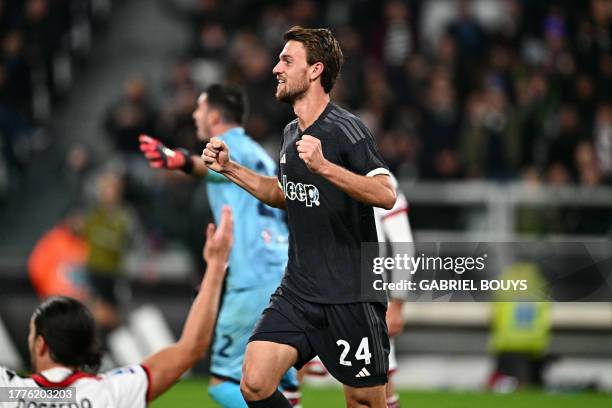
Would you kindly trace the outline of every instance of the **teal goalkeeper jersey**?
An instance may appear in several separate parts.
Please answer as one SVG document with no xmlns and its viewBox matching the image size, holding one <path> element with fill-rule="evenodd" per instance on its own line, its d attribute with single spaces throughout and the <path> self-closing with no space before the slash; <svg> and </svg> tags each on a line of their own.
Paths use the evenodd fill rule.
<svg viewBox="0 0 612 408">
<path fill-rule="evenodd" d="M 287 262 L 288 250 L 288 229 L 284 219 L 284 211 L 267 206 L 219 173 L 209 170 L 206 177 L 208 198 L 216 223 L 220 218 L 221 210 L 224 205 L 229 205 L 233 211 L 234 225 L 234 242 L 229 261 L 229 271 L 226 284 L 228 290 L 250 288 L 260 286 L 265 283 L 280 282 Z M 246 135 L 242 128 L 233 128 L 218 137 L 229 146 L 230 159 L 262 175 L 276 176 L 276 164 L 259 144 Z"/>
</svg>

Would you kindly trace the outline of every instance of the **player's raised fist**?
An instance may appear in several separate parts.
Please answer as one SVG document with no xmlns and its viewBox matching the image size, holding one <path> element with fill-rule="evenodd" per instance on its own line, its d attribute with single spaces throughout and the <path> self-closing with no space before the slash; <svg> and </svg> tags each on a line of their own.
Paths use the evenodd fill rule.
<svg viewBox="0 0 612 408">
<path fill-rule="evenodd" d="M 221 217 L 218 227 L 213 224 L 209 224 L 206 231 L 206 241 L 203 252 L 203 257 L 209 265 L 215 263 L 219 265 L 225 265 L 228 260 L 230 251 L 233 241 L 233 219 L 232 212 L 229 206 L 225 205 L 222 210 Z M 220 268 L 224 270 L 226 268 Z"/>
<path fill-rule="evenodd" d="M 179 148 L 175 149 L 170 149 L 157 139 L 144 134 L 139 136 L 140 148 L 149 162 L 149 166 L 156 168 L 179 169 L 183 169 L 188 165 L 189 153 L 186 149 Z"/>
<path fill-rule="evenodd" d="M 296 144 L 299 157 L 304 161 L 309 170 L 315 173 L 319 173 L 323 168 L 327 162 L 323 154 L 321 143 L 319 139 L 309 135 L 304 135 Z"/>
<path fill-rule="evenodd" d="M 224 170 L 226 165 L 229 163 L 230 159 L 229 149 L 225 143 L 219 139 L 213 136 L 207 144 L 201 156 L 208 168 L 220 173 Z"/>
</svg>

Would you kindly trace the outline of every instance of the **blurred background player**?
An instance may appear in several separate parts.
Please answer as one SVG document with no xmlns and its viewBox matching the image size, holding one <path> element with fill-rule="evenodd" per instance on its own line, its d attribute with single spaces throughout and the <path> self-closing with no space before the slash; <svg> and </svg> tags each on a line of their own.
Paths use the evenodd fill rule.
<svg viewBox="0 0 612 408">
<path fill-rule="evenodd" d="M 83 236 L 85 221 L 84 209 L 75 207 L 67 210 L 64 215 L 56 225 L 42 236 L 36 244 L 28 260 L 28 266 L 29 276 L 38 296 L 41 300 L 54 296 L 68 296 L 84 302 L 90 297 L 86 286 L 85 265 L 88 254 L 88 246 Z"/>
<path fill-rule="evenodd" d="M 88 247 L 88 255 L 86 261 L 87 276 L 91 286 L 93 299 L 98 323 L 104 332 L 109 332 L 120 324 L 120 301 L 121 295 L 129 291 L 123 269 L 123 262 L 130 245 L 138 242 L 139 229 L 137 215 L 128 204 L 124 201 L 123 194 L 124 183 L 121 175 L 113 169 L 106 169 L 101 172 L 96 181 L 96 201 L 86 215 L 84 230 L 84 234 Z"/>
<path fill-rule="evenodd" d="M 387 244 L 382 247 L 387 251 L 388 257 L 397 254 L 406 254 L 410 256 L 414 256 L 414 246 L 405 244 L 414 242 L 408 217 L 409 205 L 405 196 L 399 188 L 396 178 L 391 174 L 391 179 L 396 191 L 397 199 L 393 208 L 389 210 L 375 207 L 374 212 L 379 242 Z M 393 377 L 398 367 L 395 349 L 395 343 L 393 337 L 400 334 L 403 329 L 404 321 L 402 313 L 403 305 L 406 299 L 407 292 L 401 290 L 389 291 L 389 301 L 386 318 L 387 326 L 390 339 L 389 368 L 389 378 L 386 388 L 387 408 L 400 408 L 399 394 L 396 392 Z M 411 275 L 409 270 L 405 269 L 388 270 L 387 282 L 399 282 L 403 280 L 410 280 Z"/>
<path fill-rule="evenodd" d="M 0 365 L 0 387 L 21 388 L 58 388 L 73 387 L 77 404 L 57 403 L 63 406 L 134 408 L 144 407 L 171 387 L 184 373 L 195 365 L 205 354 L 211 340 L 233 237 L 232 233 L 233 223 L 231 210 L 226 206 L 222 211 L 221 220 L 217 229 L 210 223 L 206 231 L 206 243 L 203 252 L 207 267 L 199 293 L 193 303 L 185 324 L 182 335 L 178 342 L 146 358 L 141 364 L 117 369 L 101 375 L 88 374 L 82 371 L 86 369 L 96 372 L 100 365 L 102 356 L 97 337 L 96 327 L 93 317 L 86 307 L 76 300 L 66 297 L 53 297 L 41 304 L 31 316 L 28 343 L 32 367 L 35 373 L 31 378 L 24 378 Z M 53 406 L 57 404 L 39 404 L 24 397 L 21 401 L 14 402 L 0 401 L 0 408 L 14 408 L 24 406 Z"/>
<path fill-rule="evenodd" d="M 281 211 L 261 203 L 244 190 L 229 181 L 223 176 L 207 168 L 199 156 L 191 155 L 185 148 L 169 149 L 158 140 L 144 134 L 140 138 L 140 146 L 152 167 L 179 170 L 207 181 L 207 192 L 215 219 L 219 218 L 222 206 L 229 205 L 240 218 L 240 222 L 235 226 L 235 244 L 229 260 L 229 270 L 212 351 L 211 371 L 212 377 L 208 392 L 214 400 L 225 408 L 246 407 L 239 386 L 242 374 L 242 364 L 248 339 L 270 296 L 279 285 L 287 260 L 287 228 Z M 204 142 L 216 136 L 232 147 L 233 159 L 260 174 L 271 176 L 276 175 L 276 166 L 267 153 L 247 135 L 242 127 L 247 115 L 248 104 L 244 91 L 236 85 L 218 84 L 209 87 L 198 99 L 198 105 L 193 115 L 197 128 L 198 139 Z M 286 397 L 296 406 L 300 403 L 296 371 L 292 368 L 283 378 L 282 384 Z"/>
<path fill-rule="evenodd" d="M 408 217 L 409 206 L 406 197 L 399 188 L 397 181 L 393 175 L 391 175 L 397 196 L 396 205 L 390 210 L 379 208 L 374 208 L 374 212 L 379 242 L 384 243 L 381 247 L 382 251 L 381 256 L 389 256 L 393 254 L 406 253 L 411 257 L 414 253 L 414 247 L 404 243 L 413 243 L 413 236 Z M 394 337 L 402 332 L 404 323 L 402 312 L 403 305 L 406 299 L 406 291 L 389 291 L 389 301 L 386 318 L 390 342 L 389 365 L 389 376 L 386 388 L 387 408 L 400 408 L 399 395 L 396 391 L 393 376 L 398 368 L 398 364 L 395 349 Z M 328 371 L 317 356 L 307 364 L 300 372 L 301 376 L 308 375 L 320 377 L 329 375 Z M 410 271 L 405 269 L 398 269 L 392 271 L 388 271 L 387 282 L 398 282 L 411 279 Z"/>
</svg>

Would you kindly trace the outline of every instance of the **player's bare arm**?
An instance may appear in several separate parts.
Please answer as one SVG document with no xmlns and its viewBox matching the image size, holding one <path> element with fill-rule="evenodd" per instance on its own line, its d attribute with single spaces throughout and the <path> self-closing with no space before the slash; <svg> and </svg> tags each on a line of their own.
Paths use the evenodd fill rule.
<svg viewBox="0 0 612 408">
<path fill-rule="evenodd" d="M 223 175 L 230 180 L 244 189 L 264 203 L 272 207 L 285 209 L 285 197 L 280 187 L 276 177 L 263 176 L 231 160 L 228 146 L 222 141 L 217 138 L 212 138 L 205 148 L 202 154 L 202 159 L 207 167 Z"/>
<path fill-rule="evenodd" d="M 388 329 L 389 336 L 392 337 L 397 335 L 401 333 L 403 329 L 403 321 L 402 310 L 404 301 L 399 299 L 391 299 L 388 305 L 386 317 L 386 321 Z"/>
<path fill-rule="evenodd" d="M 198 295 L 194 301 L 185 324 L 181 337 L 177 343 L 149 357 L 143 364 L 148 367 L 151 375 L 151 395 L 153 399 L 160 395 L 173 385 L 181 376 L 204 356 L 210 344 L 217 315 L 220 296 L 233 237 L 232 230 L 233 223 L 231 210 L 227 205 L 222 212 L 221 220 L 216 230 L 214 224 L 209 224 L 206 233 L 207 237 L 203 255 L 207 263 L 207 269 Z"/>
<path fill-rule="evenodd" d="M 390 209 L 394 206 L 396 199 L 396 193 L 389 175 L 378 175 L 371 177 L 364 176 L 356 174 L 329 161 L 324 157 L 320 140 L 310 135 L 304 135 L 297 143 L 297 149 L 299 156 L 305 163 L 309 170 L 322 176 L 327 179 L 343 191 L 353 198 L 365 204 L 386 209 Z"/>
<path fill-rule="evenodd" d="M 162 168 L 170 170 L 180 170 L 195 177 L 201 178 L 207 175 L 208 169 L 199 156 L 190 154 L 186 149 L 180 148 L 171 149 L 165 145 L 159 140 L 148 135 L 139 135 L 140 149 L 148 161 L 151 167 L 160 169 Z"/>
</svg>

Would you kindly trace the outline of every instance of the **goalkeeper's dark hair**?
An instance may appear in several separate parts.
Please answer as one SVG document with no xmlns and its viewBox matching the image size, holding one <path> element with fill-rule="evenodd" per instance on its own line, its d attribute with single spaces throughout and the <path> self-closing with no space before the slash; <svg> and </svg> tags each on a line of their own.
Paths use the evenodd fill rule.
<svg viewBox="0 0 612 408">
<path fill-rule="evenodd" d="M 90 311 L 81 303 L 74 299 L 66 297 L 53 297 L 43 302 L 35 311 L 32 316 L 34 323 L 35 335 L 43 338 L 47 344 L 51 358 L 57 363 L 69 367 L 76 367 L 90 371 L 97 372 L 101 364 L 102 354 L 96 331 L 95 321 Z"/>
<path fill-rule="evenodd" d="M 326 93 L 331 92 L 340 72 L 344 59 L 339 43 L 330 30 L 326 29 L 310 29 L 297 26 L 295 26 L 284 33 L 284 41 L 296 41 L 303 44 L 306 51 L 307 62 L 310 66 L 320 61 L 325 67 L 321 76 L 321 85 Z"/>
<path fill-rule="evenodd" d="M 243 125 L 248 114 L 248 99 L 244 90 L 238 85 L 230 83 L 225 83 L 221 84 L 212 84 L 206 91 L 206 98 L 209 108 L 219 109 L 224 121 L 228 123 Z"/>
</svg>

